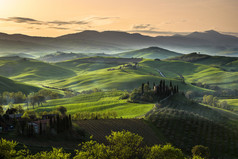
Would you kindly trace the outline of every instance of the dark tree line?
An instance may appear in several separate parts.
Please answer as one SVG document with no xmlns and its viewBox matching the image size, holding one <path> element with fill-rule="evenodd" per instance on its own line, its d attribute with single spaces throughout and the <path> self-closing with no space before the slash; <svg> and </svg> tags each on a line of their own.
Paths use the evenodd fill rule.
<svg viewBox="0 0 238 159">
<path fill-rule="evenodd" d="M 50 134 L 53 132 L 50 130 L 56 130 L 54 131 L 58 134 L 64 132 L 70 132 L 72 129 L 72 124 L 71 115 L 60 116 L 58 115 L 56 116 L 50 116 L 46 119 L 44 119 L 49 121 L 48 122 L 46 128 L 42 123 L 44 120 L 39 120 L 38 124 L 37 124 L 29 119 L 26 118 L 19 120 L 16 121 L 16 130 L 18 135 L 28 136 L 29 137 L 37 135 L 41 135 Z M 37 128 L 33 127 L 37 125 Z"/>
<path fill-rule="evenodd" d="M 72 129 L 72 121 L 70 113 L 67 117 L 67 115 L 63 116 L 56 115 L 58 116 L 54 117 L 50 117 L 49 120 L 50 118 L 49 128 L 51 129 L 55 129 L 57 133 L 58 134 L 62 132 L 64 132 L 68 131 Z"/>
</svg>

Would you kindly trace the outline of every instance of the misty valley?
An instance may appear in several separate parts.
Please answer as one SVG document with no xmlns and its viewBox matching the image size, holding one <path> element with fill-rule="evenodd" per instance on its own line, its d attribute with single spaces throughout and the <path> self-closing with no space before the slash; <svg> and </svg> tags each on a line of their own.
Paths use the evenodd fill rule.
<svg viewBox="0 0 238 159">
<path fill-rule="evenodd" d="M 211 30 L 204 32 L 196 32 L 186 35 L 163 36 L 153 37 L 123 32 L 109 31 L 102 32 L 88 31 L 60 36 L 55 38 L 45 37 L 35 37 L 19 34 L 0 34 L 0 134 L 0 158 L 96 158 L 100 159 L 113 158 L 123 159 L 140 158 L 153 159 L 157 158 L 166 159 L 189 158 L 193 159 L 212 158 L 222 158 L 227 159 L 238 158 L 238 37 L 224 34 Z"/>
</svg>

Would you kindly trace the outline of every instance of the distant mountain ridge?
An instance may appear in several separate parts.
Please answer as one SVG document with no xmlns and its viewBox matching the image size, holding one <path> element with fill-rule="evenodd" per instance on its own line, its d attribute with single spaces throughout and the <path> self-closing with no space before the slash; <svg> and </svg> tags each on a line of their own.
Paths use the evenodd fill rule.
<svg viewBox="0 0 238 159">
<path fill-rule="evenodd" d="M 182 55 L 182 54 L 168 50 L 162 48 L 156 47 L 148 47 L 150 48 L 145 48 L 137 50 L 125 52 L 114 54 L 96 53 L 72 53 L 58 52 L 46 55 L 36 59 L 38 60 L 46 62 L 51 62 L 55 63 L 64 61 L 71 60 L 79 58 L 96 56 L 111 57 L 133 58 L 137 58 L 160 59 L 164 59 L 178 56 Z"/>
<path fill-rule="evenodd" d="M 153 46 L 164 48 L 178 52 L 184 53 L 195 52 L 201 52 L 207 54 L 225 55 L 227 54 L 236 56 L 238 52 L 238 37 L 222 34 L 218 32 L 213 30 L 202 32 L 194 32 L 190 34 L 186 35 L 165 36 L 161 36 L 153 37 L 142 35 L 137 33 L 131 34 L 126 32 L 112 31 L 106 31 L 100 32 L 87 30 L 79 33 L 69 34 L 57 37 L 45 37 L 29 36 L 21 34 L 11 34 L 0 33 L 0 46 L 1 48 L 0 53 L 29 53 L 36 56 L 43 56 L 49 53 L 58 51 L 67 52 L 72 52 L 99 53 L 97 52 L 112 53 L 124 52 L 126 51 L 145 48 Z"/>
</svg>

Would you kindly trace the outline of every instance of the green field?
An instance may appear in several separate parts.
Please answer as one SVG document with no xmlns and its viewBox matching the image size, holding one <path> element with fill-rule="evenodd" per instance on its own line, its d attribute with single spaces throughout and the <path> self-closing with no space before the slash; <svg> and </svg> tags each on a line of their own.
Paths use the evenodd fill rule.
<svg viewBox="0 0 238 159">
<path fill-rule="evenodd" d="M 47 103 L 43 104 L 43 107 L 37 107 L 35 110 L 38 112 L 56 110 L 57 107 L 62 106 L 66 107 L 67 109 L 67 113 L 72 114 L 79 112 L 102 112 L 115 111 L 118 115 L 118 117 L 133 118 L 144 114 L 153 108 L 154 104 L 150 103 L 144 104 L 134 103 L 130 103 L 126 101 L 128 100 L 120 100 L 119 97 L 125 93 L 121 91 L 110 91 L 108 92 L 98 92 L 90 94 L 82 94 L 71 98 L 67 98 L 51 100 L 47 101 Z"/>
</svg>

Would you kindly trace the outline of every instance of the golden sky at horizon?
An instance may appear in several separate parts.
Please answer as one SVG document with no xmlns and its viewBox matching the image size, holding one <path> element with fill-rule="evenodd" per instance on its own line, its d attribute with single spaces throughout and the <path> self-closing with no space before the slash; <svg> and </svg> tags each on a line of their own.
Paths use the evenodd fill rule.
<svg viewBox="0 0 238 159">
<path fill-rule="evenodd" d="M 18 33 L 37 36 L 55 36 L 87 30 L 96 30 L 101 31 L 108 30 L 112 30 L 132 32 L 137 32 L 154 36 L 162 34 L 166 35 L 167 34 L 184 33 L 196 31 L 215 30 L 223 32 L 229 32 L 238 33 L 238 0 L 122 0 L 118 1 L 112 0 L 0 0 L 0 32 L 11 33 L 9 34 Z"/>
</svg>

